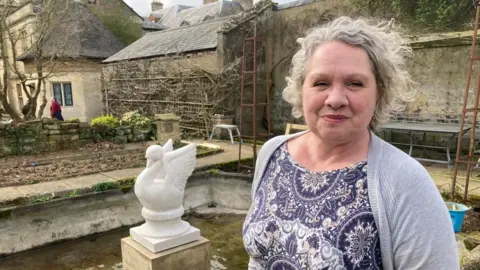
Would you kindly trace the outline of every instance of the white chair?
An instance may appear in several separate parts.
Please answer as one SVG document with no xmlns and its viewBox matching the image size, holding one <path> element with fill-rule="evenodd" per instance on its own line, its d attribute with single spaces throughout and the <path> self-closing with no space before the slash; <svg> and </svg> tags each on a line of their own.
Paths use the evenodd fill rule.
<svg viewBox="0 0 480 270">
<path fill-rule="evenodd" d="M 238 127 L 235 125 L 222 124 L 218 124 L 213 127 L 211 134 L 210 133 L 209 141 L 211 141 L 214 135 L 214 132 L 216 128 L 224 129 L 228 130 L 230 137 L 232 145 L 233 144 L 235 143 L 233 138 L 236 137 L 238 137 L 240 141 L 240 143 L 243 143 Z M 236 130 L 237 134 L 238 135 L 233 135 L 232 132 L 232 130 Z"/>
</svg>

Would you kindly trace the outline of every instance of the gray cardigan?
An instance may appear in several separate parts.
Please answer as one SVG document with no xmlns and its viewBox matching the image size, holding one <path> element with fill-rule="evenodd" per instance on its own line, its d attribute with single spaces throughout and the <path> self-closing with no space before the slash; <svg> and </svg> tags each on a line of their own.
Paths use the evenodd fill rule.
<svg viewBox="0 0 480 270">
<path fill-rule="evenodd" d="M 367 171 L 369 199 L 379 232 L 383 268 L 387 270 L 393 269 L 406 270 L 418 269 L 427 270 L 455 270 L 460 268 L 457 248 L 450 216 L 443 200 L 439 192 L 427 171 L 421 164 L 402 151 L 372 133 L 368 155 L 368 171 Z M 289 139 L 304 134 L 305 132 L 285 136 L 278 136 L 271 139 L 262 146 L 257 159 L 252 189 L 252 199 L 253 199 L 268 162 L 274 151 Z"/>
</svg>

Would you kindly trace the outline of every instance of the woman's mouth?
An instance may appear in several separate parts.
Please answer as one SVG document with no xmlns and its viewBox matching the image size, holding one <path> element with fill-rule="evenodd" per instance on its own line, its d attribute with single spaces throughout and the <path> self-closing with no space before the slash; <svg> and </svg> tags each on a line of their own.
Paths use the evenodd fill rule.
<svg viewBox="0 0 480 270">
<path fill-rule="evenodd" d="M 333 115 L 327 115 L 323 116 L 324 120 L 329 123 L 340 123 L 347 119 L 347 117 L 343 115 L 331 114 Z"/>
</svg>

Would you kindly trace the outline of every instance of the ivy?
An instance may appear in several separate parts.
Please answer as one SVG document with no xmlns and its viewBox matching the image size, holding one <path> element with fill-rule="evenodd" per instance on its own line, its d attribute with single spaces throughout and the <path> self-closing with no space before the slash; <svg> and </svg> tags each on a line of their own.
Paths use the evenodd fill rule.
<svg viewBox="0 0 480 270">
<path fill-rule="evenodd" d="M 416 1 L 406 0 L 350 0 L 350 6 L 354 8 L 354 12 L 364 15 L 378 17 L 386 19 L 394 18 L 409 28 L 416 30 L 420 29 L 429 31 L 434 30 L 470 30 L 475 10 L 471 0 L 420 0 Z"/>
<path fill-rule="evenodd" d="M 102 1 L 102 4 L 94 5 L 88 5 L 90 9 L 102 22 L 112 33 L 126 45 L 131 44 L 142 36 L 142 30 L 141 23 L 136 21 L 132 17 L 136 16 L 128 10 L 125 9 L 125 5 L 118 3 L 118 1 Z"/>
<path fill-rule="evenodd" d="M 132 43 L 141 37 L 142 31 L 141 25 L 133 21 L 129 18 L 116 13 L 103 14 L 99 15 L 99 18 L 110 31 L 123 42 L 127 45 Z"/>
</svg>

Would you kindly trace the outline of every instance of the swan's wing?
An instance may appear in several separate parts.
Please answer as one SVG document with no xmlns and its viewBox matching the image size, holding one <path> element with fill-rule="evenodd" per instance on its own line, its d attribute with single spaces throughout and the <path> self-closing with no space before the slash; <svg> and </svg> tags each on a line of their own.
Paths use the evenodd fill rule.
<svg viewBox="0 0 480 270">
<path fill-rule="evenodd" d="M 170 138 L 163 146 L 163 149 L 164 153 L 170 152 L 173 151 L 173 142 Z"/>
<path fill-rule="evenodd" d="M 166 172 L 166 183 L 169 184 L 174 185 L 178 190 L 183 192 L 188 178 L 192 173 L 194 169 L 196 161 L 196 144 L 190 144 L 172 152 L 164 153 L 164 168 Z"/>
</svg>

